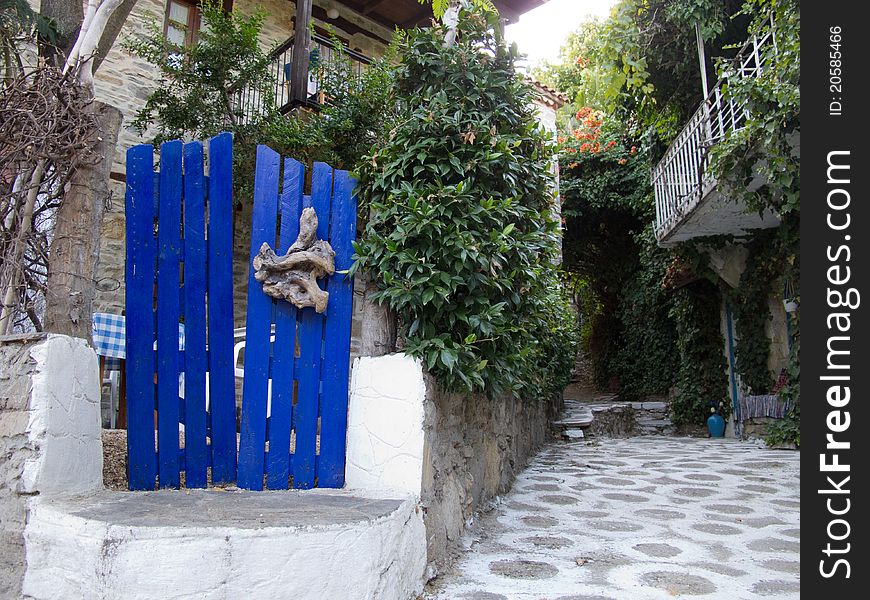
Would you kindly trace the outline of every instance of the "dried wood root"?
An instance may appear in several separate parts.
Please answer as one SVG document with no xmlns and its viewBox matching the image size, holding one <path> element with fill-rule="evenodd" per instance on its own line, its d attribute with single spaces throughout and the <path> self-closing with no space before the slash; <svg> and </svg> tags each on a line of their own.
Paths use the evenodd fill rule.
<svg viewBox="0 0 870 600">
<path fill-rule="evenodd" d="M 284 256 L 278 256 L 268 243 L 263 243 L 253 262 L 255 280 L 263 284 L 263 292 L 276 299 L 289 301 L 298 308 L 313 307 L 317 313 L 324 313 L 327 307 L 329 294 L 319 287 L 317 279 L 335 273 L 334 261 L 335 253 L 328 242 L 316 239 L 317 217 L 313 208 L 305 208 L 300 219 L 300 234 Z"/>
</svg>

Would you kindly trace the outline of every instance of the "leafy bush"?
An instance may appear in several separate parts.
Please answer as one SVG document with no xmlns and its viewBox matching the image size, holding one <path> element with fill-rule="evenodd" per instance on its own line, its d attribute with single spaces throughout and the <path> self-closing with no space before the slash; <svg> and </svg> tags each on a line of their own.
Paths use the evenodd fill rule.
<svg viewBox="0 0 870 600">
<path fill-rule="evenodd" d="M 153 125 L 156 130 L 155 143 L 178 138 L 192 134 L 203 139 L 226 130 L 242 130 L 254 128 L 242 126 L 242 112 L 233 103 L 232 90 L 246 88 L 255 90 L 264 103 L 263 114 L 274 112 L 274 81 L 268 73 L 269 58 L 260 47 L 258 40 L 266 15 L 260 8 L 247 18 L 235 12 L 225 13 L 217 2 L 208 0 L 202 4 L 203 27 L 199 33 L 197 43 L 180 49 L 164 36 L 162 25 L 156 21 L 147 22 L 147 34 L 142 37 L 130 37 L 124 40 L 124 48 L 148 62 L 159 71 L 158 87 L 150 96 L 133 121 L 133 125 L 141 134 Z"/>
<path fill-rule="evenodd" d="M 330 149 L 332 155 L 331 162 L 339 168 L 355 168 L 358 162 L 377 144 L 381 142 L 393 126 L 395 101 L 392 95 L 393 73 L 396 48 L 392 44 L 384 56 L 374 61 L 358 77 L 351 61 L 346 55 L 338 38 L 333 38 L 334 51 L 329 62 L 320 64 L 321 78 L 321 89 L 328 100 L 313 123 L 313 127 Z"/>
<path fill-rule="evenodd" d="M 427 367 L 448 390 L 483 391 L 493 395 L 505 392 L 538 396 L 562 390 L 573 365 L 576 348 L 574 318 L 556 271 L 559 242 L 551 161 L 553 148 L 535 119 L 532 89 L 514 69 L 514 56 L 496 31 L 496 20 L 479 12 L 462 10 L 455 45 L 444 45 L 444 27 L 410 31 L 401 43 L 395 85 L 398 107 L 398 122 L 387 142 L 368 155 L 359 172 L 361 197 L 370 217 L 357 250 L 357 266 L 371 271 L 379 289 L 374 298 L 389 305 L 400 317 L 400 330 L 410 354 L 423 358 Z"/>
<path fill-rule="evenodd" d="M 792 408 L 784 418 L 769 424 L 765 431 L 764 441 L 769 447 L 794 444 L 798 449 L 800 446 L 800 405 L 798 404 Z"/>
<path fill-rule="evenodd" d="M 619 0 L 606 20 L 585 22 L 576 32 L 570 34 L 562 49 L 561 64 L 545 66 L 536 72 L 537 76 L 566 93 L 579 105 L 591 106 L 621 118 L 637 118 L 645 129 L 652 127 L 662 142 L 654 149 L 660 153 L 681 129 L 702 100 L 694 24 L 699 23 L 709 56 L 718 56 L 728 52 L 727 45 L 745 38 L 745 28 L 731 16 L 740 10 L 740 2 L 723 2 L 719 0 Z"/>
</svg>

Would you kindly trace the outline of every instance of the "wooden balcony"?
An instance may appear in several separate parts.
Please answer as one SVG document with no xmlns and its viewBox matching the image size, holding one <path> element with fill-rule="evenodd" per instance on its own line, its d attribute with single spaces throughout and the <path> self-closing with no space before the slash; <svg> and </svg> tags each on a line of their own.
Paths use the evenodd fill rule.
<svg viewBox="0 0 870 600">
<path fill-rule="evenodd" d="M 744 127 L 750 115 L 746 107 L 727 96 L 723 91 L 729 79 L 758 77 L 765 67 L 763 50 L 768 46 L 776 44 L 775 35 L 771 32 L 761 37 L 753 37 L 739 52 L 727 74 L 720 79 L 651 172 L 656 204 L 655 233 L 660 246 L 669 247 L 696 237 L 724 234 L 740 235 L 750 230 L 777 227 L 780 222 L 779 216 L 769 210 L 761 214 L 747 208 L 741 201 L 727 197 L 719 191 L 716 180 L 709 171 L 709 157 L 711 148 L 732 133 Z M 759 188 L 765 182 L 757 176 L 749 185 L 750 190 Z"/>
<path fill-rule="evenodd" d="M 327 65 L 338 59 L 339 51 L 332 40 L 314 33 L 311 37 L 309 61 L 312 61 L 305 86 L 301 87 L 302 91 L 301 97 L 294 97 L 294 87 L 292 83 L 292 69 L 295 40 L 292 36 L 270 53 L 269 71 L 274 83 L 274 96 L 272 100 L 282 113 L 288 112 L 292 107 L 302 105 L 317 108 L 326 100 L 322 92 L 322 75 L 317 65 Z M 258 89 L 244 88 L 235 93 L 234 101 L 244 123 L 262 114 L 265 103 Z M 373 60 L 360 53 L 343 47 L 340 52 L 349 63 L 351 77 L 361 77 Z"/>
<path fill-rule="evenodd" d="M 432 6 L 417 0 L 334 0 L 329 11 L 322 6 L 314 6 L 313 0 L 297 0 L 294 26 L 297 34 L 287 40 L 270 54 L 270 69 L 274 82 L 274 100 L 277 107 L 285 113 L 295 106 L 307 106 L 316 108 L 329 99 L 323 96 L 321 76 L 313 61 L 328 63 L 336 58 L 337 50 L 332 40 L 316 33 L 309 33 L 312 19 L 333 25 L 339 30 L 349 34 L 362 33 L 388 44 L 393 30 L 411 28 L 432 21 Z M 264 113 L 264 108 L 268 103 L 261 90 L 250 88 L 229 90 L 240 123 L 249 122 Z M 520 15 L 547 2 L 549 0 L 494 0 L 494 4 L 506 22 L 516 22 Z M 367 69 L 372 59 L 348 48 L 341 51 L 351 64 L 350 77 L 358 77 Z"/>
</svg>

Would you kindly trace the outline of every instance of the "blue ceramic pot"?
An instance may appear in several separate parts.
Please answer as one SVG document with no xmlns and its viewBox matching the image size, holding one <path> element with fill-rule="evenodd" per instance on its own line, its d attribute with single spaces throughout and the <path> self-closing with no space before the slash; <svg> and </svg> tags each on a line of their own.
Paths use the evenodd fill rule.
<svg viewBox="0 0 870 600">
<path fill-rule="evenodd" d="M 719 414 L 711 414 L 707 420 L 707 425 L 708 431 L 711 437 L 718 438 L 724 437 L 725 427 L 725 421 Z"/>
</svg>

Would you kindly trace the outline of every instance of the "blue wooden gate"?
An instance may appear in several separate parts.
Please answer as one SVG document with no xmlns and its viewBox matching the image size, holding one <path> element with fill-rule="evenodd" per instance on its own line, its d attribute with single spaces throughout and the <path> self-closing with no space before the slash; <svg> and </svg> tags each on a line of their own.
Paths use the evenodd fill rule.
<svg viewBox="0 0 870 600">
<path fill-rule="evenodd" d="M 335 170 L 325 163 L 314 163 L 311 175 L 311 195 L 304 194 L 305 168 L 300 162 L 285 157 L 282 176 L 280 155 L 265 146 L 258 146 L 251 243 L 251 259 L 265 241 L 283 255 L 299 234 L 299 219 L 303 208 L 313 207 L 318 217 L 317 239 L 328 240 L 335 252 L 335 272 L 324 284 L 329 296 L 326 314 L 317 314 L 313 308 L 297 309 L 288 302 L 275 300 L 264 293 L 250 266 L 246 328 L 245 368 L 238 469 L 238 486 L 253 490 L 344 486 L 344 476 L 352 302 L 352 278 L 343 272 L 351 266 L 356 228 L 356 199 L 353 193 L 355 182 L 346 171 Z"/>
<path fill-rule="evenodd" d="M 126 362 L 128 417 L 128 461 L 130 489 L 178 488 L 184 471 L 187 487 L 206 487 L 209 465 L 213 484 L 236 481 L 236 420 L 233 365 L 232 227 L 232 137 L 227 132 L 209 140 L 209 178 L 204 177 L 203 144 L 174 141 L 160 145 L 160 175 L 154 173 L 154 151 L 152 145 L 138 145 L 127 152 L 126 228 L 127 242 L 126 271 Z M 184 426 L 184 448 L 180 447 L 180 423 Z"/>
</svg>

